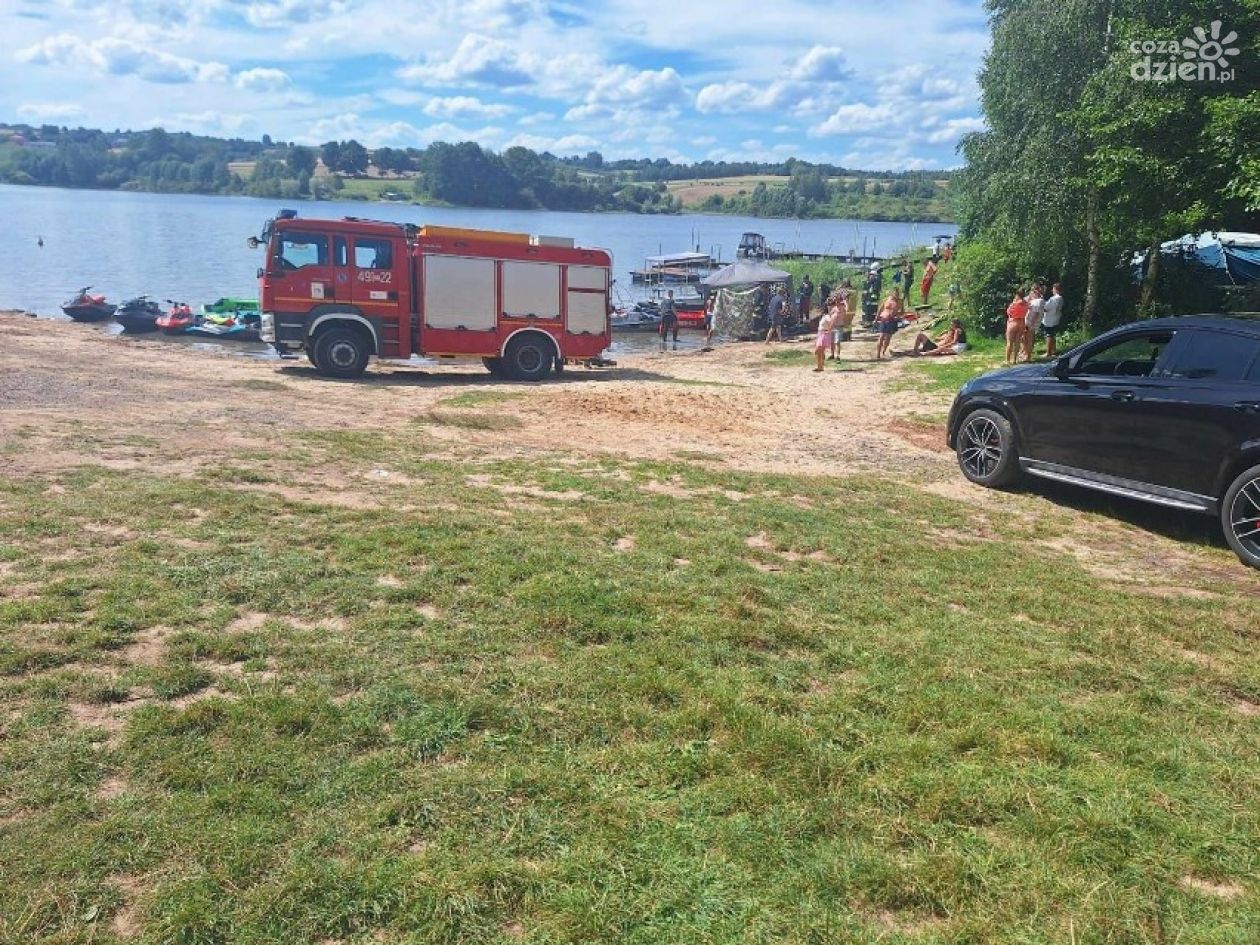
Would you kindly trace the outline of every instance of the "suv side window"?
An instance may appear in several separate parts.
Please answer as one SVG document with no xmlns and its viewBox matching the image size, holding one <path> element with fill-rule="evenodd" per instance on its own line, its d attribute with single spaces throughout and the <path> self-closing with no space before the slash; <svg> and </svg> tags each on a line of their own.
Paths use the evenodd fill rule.
<svg viewBox="0 0 1260 945">
<path fill-rule="evenodd" d="M 1169 367 L 1163 372 L 1166 376 L 1193 380 L 1204 379 L 1227 382 L 1239 382 L 1250 376 L 1256 380 L 1256 363 L 1260 354 L 1260 341 L 1231 333 L 1203 329 L 1185 332 Z"/>
<path fill-rule="evenodd" d="M 1155 366 L 1175 334 L 1171 330 L 1137 335 L 1129 335 L 1106 346 L 1087 353 L 1072 371 L 1073 375 L 1116 377 L 1148 377 L 1154 372 Z"/>
</svg>

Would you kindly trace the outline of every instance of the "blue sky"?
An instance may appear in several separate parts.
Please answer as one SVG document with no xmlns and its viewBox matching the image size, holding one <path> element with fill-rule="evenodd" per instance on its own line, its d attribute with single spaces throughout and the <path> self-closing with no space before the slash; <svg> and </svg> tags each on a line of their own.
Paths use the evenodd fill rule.
<svg viewBox="0 0 1260 945">
<path fill-rule="evenodd" d="M 271 137 L 310 144 L 353 137 L 370 146 L 423 146 L 435 140 L 474 140 L 497 151 L 518 144 L 563 155 L 598 150 L 608 158 L 665 157 L 675 161 L 806 159 L 874 169 L 957 167 L 956 143 L 961 134 L 980 128 L 975 75 L 989 38 L 980 0 L 743 3 L 699 0 L 685 4 L 626 0 L 584 5 L 568 0 L 0 0 L 0 23 L 12 52 L 0 61 L 0 120 L 121 128 L 162 127 L 224 136 Z"/>
</svg>

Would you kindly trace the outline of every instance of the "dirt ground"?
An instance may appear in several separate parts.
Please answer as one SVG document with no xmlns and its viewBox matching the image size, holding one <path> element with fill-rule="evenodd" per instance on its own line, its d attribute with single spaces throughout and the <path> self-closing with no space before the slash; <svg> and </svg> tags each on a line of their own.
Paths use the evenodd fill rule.
<svg viewBox="0 0 1260 945">
<path fill-rule="evenodd" d="M 317 376 L 304 361 L 266 361 L 175 345 L 157 336 L 117 337 L 94 327 L 0 313 L 0 433 L 20 429 L 40 447 L 0 454 L 0 471 L 17 475 L 82 462 L 66 429 L 123 439 L 138 435 L 157 442 L 160 456 L 193 462 L 231 447 L 265 446 L 288 429 L 387 429 L 413 420 L 455 396 L 493 392 L 511 396 L 479 409 L 513 417 L 512 430 L 472 430 L 456 426 L 434 430 L 460 455 L 471 448 L 490 456 L 570 449 L 640 459 L 692 458 L 747 471 L 828 475 L 859 470 L 897 470 L 919 479 L 940 477 L 952 468 L 941 432 L 913 420 L 919 414 L 945 415 L 949 398 L 889 392 L 883 382 L 899 374 L 901 363 L 855 360 L 819 375 L 807 364 L 770 362 L 765 344 L 735 344 L 710 352 L 682 351 L 624 357 L 614 369 L 568 368 L 560 378 L 540 385 L 493 380 L 476 361 L 429 369 L 375 362 L 366 378 L 351 383 Z M 872 343 L 854 342 L 848 358 L 868 358 Z M 807 350 L 807 340 L 774 347 Z"/>
<path fill-rule="evenodd" d="M 96 327 L 0 312 L 0 476 L 33 476 L 95 462 L 115 468 L 188 475 L 220 463 L 232 452 L 275 449 L 289 432 L 304 430 L 400 429 L 433 412 L 455 413 L 441 403 L 462 395 L 493 396 L 466 408 L 493 419 L 483 430 L 456 423 L 427 425 L 440 454 L 470 462 L 556 453 L 699 462 L 711 469 L 816 476 L 880 475 L 973 507 L 982 516 L 1067 516 L 1072 527 L 1048 552 L 1068 555 L 1118 582 L 1176 593 L 1226 580 L 1237 587 L 1255 583 L 1215 535 L 1212 520 L 1126 505 L 1119 510 L 1081 491 L 1040 488 L 1014 494 L 979 489 L 963 480 L 944 441 L 943 421 L 952 396 L 897 383 L 909 360 L 869 361 L 874 343 L 860 338 L 847 347 L 843 369 L 814 374 L 810 363 L 770 361 L 763 343 L 731 344 L 711 352 L 675 351 L 623 357 L 614 369 L 570 368 L 558 379 L 535 385 L 493 379 L 475 362 L 427 369 L 375 362 L 365 378 L 351 382 L 322 379 L 304 361 L 270 361 L 196 349 L 155 337 L 115 337 Z M 775 347 L 807 352 L 804 340 Z"/>
</svg>

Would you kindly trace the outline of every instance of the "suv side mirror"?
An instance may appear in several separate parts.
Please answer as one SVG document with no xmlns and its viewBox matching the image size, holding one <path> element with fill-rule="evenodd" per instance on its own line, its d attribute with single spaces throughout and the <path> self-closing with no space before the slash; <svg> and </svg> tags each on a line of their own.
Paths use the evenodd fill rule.
<svg viewBox="0 0 1260 945">
<path fill-rule="evenodd" d="M 1054 362 L 1053 369 L 1053 374 L 1061 380 L 1065 380 L 1069 377 L 1070 363 L 1070 359 L 1065 356 L 1059 358 Z"/>
</svg>

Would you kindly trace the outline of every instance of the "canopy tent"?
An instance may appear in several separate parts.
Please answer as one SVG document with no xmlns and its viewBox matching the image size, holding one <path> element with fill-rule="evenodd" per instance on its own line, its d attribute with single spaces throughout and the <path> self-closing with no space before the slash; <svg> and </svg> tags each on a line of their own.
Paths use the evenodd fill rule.
<svg viewBox="0 0 1260 945">
<path fill-rule="evenodd" d="M 743 259 L 719 269 L 701 282 L 703 286 L 710 288 L 720 288 L 782 282 L 788 282 L 791 277 L 788 272 L 774 268 L 763 261 L 752 259 Z"/>
<path fill-rule="evenodd" d="M 717 271 L 702 281 L 701 285 L 716 293 L 713 311 L 714 330 L 720 335 L 737 338 L 749 338 L 755 333 L 758 315 L 763 315 L 767 294 L 760 289 L 767 284 L 790 283 L 790 273 L 775 268 L 760 260 L 742 259 Z"/>
<path fill-rule="evenodd" d="M 1184 263 L 1204 273 L 1214 282 L 1221 285 L 1242 285 L 1260 282 L 1260 234 L 1221 231 L 1187 236 L 1161 244 L 1161 254 L 1166 257 L 1177 257 Z"/>
</svg>

